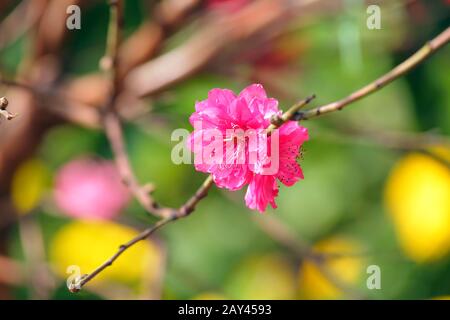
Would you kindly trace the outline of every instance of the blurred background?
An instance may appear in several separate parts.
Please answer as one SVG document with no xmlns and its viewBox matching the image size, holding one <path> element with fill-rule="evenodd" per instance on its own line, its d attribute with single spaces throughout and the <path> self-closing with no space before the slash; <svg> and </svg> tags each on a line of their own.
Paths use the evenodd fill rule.
<svg viewBox="0 0 450 320">
<path fill-rule="evenodd" d="M 120 245 L 156 221 L 129 195 L 115 168 L 109 143 L 100 125 L 97 110 L 106 102 L 107 82 L 99 70 L 99 62 L 104 54 L 109 12 L 107 1 L 60 0 L 0 1 L 0 95 L 9 98 L 8 110 L 19 115 L 12 121 L 0 121 L 0 299 L 421 299 L 444 298 L 450 295 L 450 135 L 450 47 L 446 47 L 404 77 L 341 112 L 304 122 L 310 134 L 300 161 L 306 179 L 290 188 L 281 187 L 277 209 L 261 214 L 248 210 L 243 201 L 244 191 L 231 192 L 213 188 L 191 216 L 164 227 L 152 237 L 126 252 L 114 265 L 76 294 L 68 292 L 65 281 L 73 272 L 71 265 L 79 266 L 81 273 L 88 273 L 112 255 Z M 157 186 L 153 196 L 163 205 L 179 207 L 206 178 L 190 165 L 176 165 L 171 162 L 171 132 L 179 127 L 191 130 L 188 120 L 196 101 L 205 99 L 210 88 L 229 88 L 238 92 L 251 83 L 262 83 L 269 95 L 278 99 L 282 109 L 315 92 L 313 107 L 338 100 L 390 70 L 450 25 L 449 0 L 402 0 L 380 1 L 346 0 L 260 0 L 126 0 L 119 72 L 125 88 L 119 100 L 119 112 L 124 121 L 128 154 L 139 181 Z M 368 30 L 366 8 L 373 3 L 381 7 L 381 29 Z M 366 283 L 370 264 L 381 268 L 381 289 L 368 290 Z M 68 30 L 66 20 L 76 11 L 66 10 L 71 4 L 81 7 L 81 29 Z M 324 256 L 317 262 L 307 254 L 311 248 Z"/>
</svg>

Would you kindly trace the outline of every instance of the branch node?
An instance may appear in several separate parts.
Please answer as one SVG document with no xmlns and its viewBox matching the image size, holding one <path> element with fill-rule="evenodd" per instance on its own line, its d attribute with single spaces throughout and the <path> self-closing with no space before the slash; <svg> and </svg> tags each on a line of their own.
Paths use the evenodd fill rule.
<svg viewBox="0 0 450 320">
<path fill-rule="evenodd" d="M 283 121 L 282 117 L 277 114 L 274 114 L 270 119 L 270 123 L 278 127 L 279 125 L 280 127 L 283 123 Z"/>
<path fill-rule="evenodd" d="M 1 110 L 5 110 L 9 103 L 7 99 L 5 98 L 7 97 L 0 97 L 0 108 Z"/>
</svg>

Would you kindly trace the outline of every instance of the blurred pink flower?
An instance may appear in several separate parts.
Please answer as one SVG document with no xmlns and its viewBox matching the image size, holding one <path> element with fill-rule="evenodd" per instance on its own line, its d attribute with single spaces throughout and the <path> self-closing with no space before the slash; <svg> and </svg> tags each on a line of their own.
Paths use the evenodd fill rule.
<svg viewBox="0 0 450 320">
<path fill-rule="evenodd" d="M 264 211 L 269 203 L 276 209 L 275 198 L 278 194 L 277 179 L 287 186 L 291 186 L 304 177 L 297 161 L 300 146 L 308 139 L 307 129 L 299 125 L 294 121 L 287 122 L 278 130 L 268 137 L 264 131 L 270 124 L 270 117 L 281 114 L 278 108 L 278 101 L 272 98 L 268 98 L 262 86 L 257 83 L 246 88 L 237 96 L 232 91 L 225 89 L 214 89 L 210 91 L 206 100 L 197 102 L 195 107 L 196 111 L 189 117 L 194 129 L 190 136 L 188 144 L 195 155 L 195 168 L 199 171 L 209 173 L 218 187 L 236 191 L 249 183 L 245 198 L 246 204 L 249 208 Z M 266 138 L 255 145 L 247 132 L 252 132 L 257 136 Z M 211 131 L 219 132 L 219 138 L 211 138 Z M 209 160 L 224 149 L 226 150 L 213 161 Z M 230 130 L 243 133 L 230 135 Z M 228 153 L 230 142 L 234 152 Z M 274 161 L 278 162 L 273 171 L 267 168 L 273 168 Z M 252 158 L 252 153 L 257 153 L 258 159 Z M 211 152 L 205 153 L 206 148 Z"/>
<path fill-rule="evenodd" d="M 66 214 L 71 217 L 87 219 L 109 219 L 117 216 L 126 205 L 130 198 L 129 192 L 122 182 L 114 164 L 112 162 L 103 160 L 77 159 L 63 166 L 59 171 L 56 178 L 54 196 L 57 206 Z"/>
</svg>

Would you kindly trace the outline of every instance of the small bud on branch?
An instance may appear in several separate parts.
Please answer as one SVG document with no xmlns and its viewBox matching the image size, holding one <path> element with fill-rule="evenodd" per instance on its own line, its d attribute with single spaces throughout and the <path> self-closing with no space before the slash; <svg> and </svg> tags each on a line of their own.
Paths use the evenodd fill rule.
<svg viewBox="0 0 450 320">
<path fill-rule="evenodd" d="M 11 113 L 8 111 L 6 109 L 9 103 L 7 99 L 4 97 L 0 97 L 0 115 L 2 115 L 5 119 L 10 120 L 17 116 L 17 114 Z"/>
</svg>

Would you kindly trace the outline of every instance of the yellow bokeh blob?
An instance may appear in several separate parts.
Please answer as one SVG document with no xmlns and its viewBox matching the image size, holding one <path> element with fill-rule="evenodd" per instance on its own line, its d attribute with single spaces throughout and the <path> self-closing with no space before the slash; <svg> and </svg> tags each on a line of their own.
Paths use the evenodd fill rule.
<svg viewBox="0 0 450 320">
<path fill-rule="evenodd" d="M 39 203 L 46 190 L 49 180 L 49 173 L 42 161 L 33 158 L 22 163 L 15 172 L 12 180 L 11 195 L 14 206 L 19 213 L 26 214 L 35 208 Z"/>
<path fill-rule="evenodd" d="M 363 268 L 363 261 L 360 256 L 361 248 L 359 244 L 348 239 L 335 237 L 323 240 L 314 247 L 315 252 L 325 254 L 329 254 L 329 257 L 324 260 L 323 267 L 331 274 L 341 282 L 349 286 L 356 285 L 361 276 Z M 299 278 L 299 282 L 301 297 L 307 299 L 336 299 L 343 298 L 343 292 L 332 283 L 321 271 L 315 264 L 308 260 L 305 260 L 300 269 Z"/>
<path fill-rule="evenodd" d="M 399 161 L 394 167 L 387 181 L 385 189 L 385 202 L 394 224 L 400 244 L 407 256 L 417 262 L 426 262 L 439 259 L 447 254 L 450 249 L 450 170 L 445 165 L 429 156 L 420 154 L 410 154 Z"/>
<path fill-rule="evenodd" d="M 295 279 L 295 275 L 291 265 L 282 256 L 272 254 L 261 256 L 253 256 L 248 258 L 241 263 L 232 275 L 228 284 L 228 295 L 234 299 L 262 299 L 266 300 L 289 299 L 295 299 L 296 290 Z"/>
<path fill-rule="evenodd" d="M 66 279 L 71 275 L 67 273 L 67 268 L 72 265 L 78 266 L 83 274 L 90 273 L 114 254 L 122 243 L 126 243 L 138 234 L 135 230 L 119 224 L 107 221 L 76 221 L 66 225 L 56 233 L 50 247 L 50 259 L 58 274 Z M 157 245 L 148 240 L 139 242 L 127 250 L 110 266 L 88 284 L 94 286 L 106 282 L 116 282 L 137 287 L 140 283 L 153 283 L 160 273 L 162 255 Z"/>
</svg>

